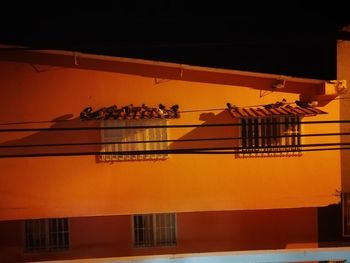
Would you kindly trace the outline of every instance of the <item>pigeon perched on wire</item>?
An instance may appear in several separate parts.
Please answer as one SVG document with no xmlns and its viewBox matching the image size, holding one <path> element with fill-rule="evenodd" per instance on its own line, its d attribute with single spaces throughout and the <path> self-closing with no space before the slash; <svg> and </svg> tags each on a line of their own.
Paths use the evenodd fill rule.
<svg viewBox="0 0 350 263">
<path fill-rule="evenodd" d="M 300 107 L 305 108 L 317 106 L 318 102 L 317 104 L 317 101 L 307 102 L 305 102 L 297 100 L 296 99 L 295 104 L 298 105 Z"/>
</svg>

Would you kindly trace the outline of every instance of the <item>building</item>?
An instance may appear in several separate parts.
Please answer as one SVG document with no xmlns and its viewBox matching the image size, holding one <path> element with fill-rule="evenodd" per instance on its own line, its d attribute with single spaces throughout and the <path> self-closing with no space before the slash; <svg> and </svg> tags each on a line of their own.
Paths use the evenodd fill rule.
<svg viewBox="0 0 350 263">
<path fill-rule="evenodd" d="M 0 256 L 2 262 L 86 258 L 135 256 L 139 255 L 318 247 L 330 241 L 320 234 L 329 222 L 329 217 L 319 217 L 333 210 L 340 212 L 341 193 L 350 191 L 344 188 L 344 161 L 340 150 L 319 150 L 339 147 L 341 126 L 336 120 L 342 119 L 338 96 L 346 92 L 346 81 L 327 81 L 175 64 L 59 51 L 36 51 L 0 52 L 1 95 L 0 114 L 1 125 L 0 174 Z M 207 153 L 214 148 L 221 154 Z M 117 126 L 129 129 L 109 129 Z M 347 238 L 332 241 L 347 242 Z M 31 147 L 12 147 L 24 144 Z M 102 120 L 107 116 L 115 120 Z M 119 155 L 120 150 L 129 155 Z M 145 151 L 139 155 L 134 151 Z M 340 214 L 334 220 L 341 220 Z M 145 141 L 138 144 L 130 142 Z"/>
</svg>

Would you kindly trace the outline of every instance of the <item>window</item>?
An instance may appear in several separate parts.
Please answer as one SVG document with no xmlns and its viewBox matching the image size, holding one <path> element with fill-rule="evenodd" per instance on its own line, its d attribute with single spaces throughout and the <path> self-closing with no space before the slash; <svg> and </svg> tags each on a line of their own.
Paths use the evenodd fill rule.
<svg viewBox="0 0 350 263">
<path fill-rule="evenodd" d="M 102 144 L 102 152 L 114 152 L 133 151 L 156 150 L 164 150 L 168 149 L 168 142 L 160 142 L 166 140 L 167 140 L 167 128 L 149 128 L 145 129 L 120 129 L 102 130 L 102 142 L 111 144 Z M 157 119 L 153 120 L 147 119 L 149 120 L 107 120 L 102 122 L 103 127 L 110 127 L 151 126 L 166 126 L 167 121 L 163 119 Z M 109 154 L 101 155 L 101 161 L 114 161 L 137 160 L 147 160 L 164 159 L 168 157 L 168 154 L 155 154 L 133 155 Z M 134 143 L 137 141 L 144 141 L 141 143 Z M 149 142 L 151 141 L 158 141 L 156 142 Z"/>
<path fill-rule="evenodd" d="M 343 231 L 343 236 L 346 237 L 350 237 L 350 193 L 343 193 L 342 198 L 342 205 Z"/>
<path fill-rule="evenodd" d="M 176 218 L 175 213 L 165 213 L 163 214 L 158 214 L 136 215 L 133 216 L 134 236 L 134 247 L 148 247 L 171 246 L 176 246 Z"/>
<path fill-rule="evenodd" d="M 25 251 L 28 252 L 54 251 L 61 250 L 67 250 L 69 247 L 69 239 L 68 218 L 61 218 L 59 219 L 45 219 L 25 220 Z"/>
<path fill-rule="evenodd" d="M 264 153 L 293 152 L 297 152 L 301 150 L 300 123 L 300 116 L 272 116 L 270 117 L 249 117 L 240 119 L 241 126 L 240 131 L 241 138 L 240 147 L 240 153 L 252 153 L 257 154 Z"/>
</svg>

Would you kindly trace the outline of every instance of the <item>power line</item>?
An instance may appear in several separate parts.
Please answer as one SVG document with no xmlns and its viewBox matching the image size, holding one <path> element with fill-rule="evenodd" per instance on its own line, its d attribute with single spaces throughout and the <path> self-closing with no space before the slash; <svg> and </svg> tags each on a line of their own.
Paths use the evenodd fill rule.
<svg viewBox="0 0 350 263">
<path fill-rule="evenodd" d="M 210 111 L 220 111 L 227 110 L 227 106 L 226 108 L 219 108 L 203 109 L 188 110 L 184 110 L 178 112 L 182 114 L 185 113 L 199 112 Z"/>
<path fill-rule="evenodd" d="M 14 154 L 4 155 L 0 155 L 0 158 L 13 158 L 36 157 L 71 156 L 77 156 L 100 155 L 139 155 L 162 154 L 254 154 L 256 153 L 261 154 L 280 153 L 284 153 L 297 154 L 301 152 L 326 151 L 331 150 L 350 150 L 350 147 L 338 147 L 328 148 L 308 149 L 298 148 L 298 146 L 293 146 L 298 149 L 294 150 L 288 150 L 284 151 L 278 150 L 273 150 L 266 152 L 259 151 L 259 150 L 252 149 L 248 152 L 244 152 L 240 150 L 235 150 L 236 147 L 228 147 L 208 148 L 186 149 L 157 150 L 134 151 L 130 151 L 116 152 L 115 151 L 109 152 L 86 152 L 46 153 L 24 154 L 12 155 Z M 223 150 L 214 150 L 221 148 Z M 278 148 L 277 146 L 273 148 Z"/>
<path fill-rule="evenodd" d="M 303 144 L 285 145 L 281 145 L 275 146 L 277 145 L 265 146 L 254 146 L 248 147 L 250 146 L 242 147 L 241 146 L 235 147 L 230 146 L 228 147 L 220 147 L 198 148 L 191 148 L 177 149 L 155 150 L 141 150 L 131 151 L 133 152 L 164 151 L 176 151 L 180 150 L 185 151 L 189 150 L 190 151 L 205 151 L 216 150 L 214 151 L 223 150 L 244 150 L 259 149 L 263 149 L 290 148 L 311 147 L 318 147 L 339 146 L 345 146 L 350 145 L 350 142 L 346 143 L 323 143 Z M 115 153 L 119 155 L 124 155 L 124 151 L 119 151 Z M 146 153 L 140 153 L 143 154 L 148 154 Z"/>
<path fill-rule="evenodd" d="M 26 144 L 4 145 L 0 145 L 0 148 L 18 148 L 39 147 L 55 147 L 74 146 L 78 146 L 101 145 L 109 145 L 114 144 L 118 145 L 127 144 L 142 144 L 158 143 L 181 142 L 193 142 L 212 141 L 216 141 L 235 140 L 248 139 L 241 137 L 216 137 L 212 138 L 207 138 L 185 139 L 178 139 L 156 140 L 151 140 L 129 141 L 120 141 L 98 142 L 88 142 L 66 143 L 58 143 L 36 144 Z M 350 132 L 345 132 L 343 133 L 326 133 L 318 134 L 320 133 L 312 134 L 308 134 L 286 135 L 262 136 L 257 136 L 251 139 L 264 139 L 287 138 L 307 137 L 340 136 L 346 136 L 350 135 Z"/>
<path fill-rule="evenodd" d="M 24 132 L 45 131 L 70 131 L 93 130 L 122 130 L 139 129 L 162 128 L 188 128 L 211 127 L 220 127 L 241 126 L 245 125 L 241 123 L 217 123 L 215 124 L 191 124 L 169 125 L 153 125 L 118 127 L 64 127 L 42 128 L 18 128 L 0 129 L 0 132 Z M 350 120 L 328 120 L 324 121 L 309 121 L 283 122 L 283 124 L 319 124 L 346 123 L 350 123 Z M 262 123 L 258 123 L 255 125 L 265 125 Z"/>
<path fill-rule="evenodd" d="M 25 121 L 19 122 L 21 121 L 14 122 L 0 123 L 0 126 L 11 125 L 31 124 L 40 123 L 50 123 L 67 122 L 71 122 L 74 120 L 40 120 L 36 121 Z M 183 110 L 178 112 L 182 114 L 185 113 L 201 112 L 214 111 L 220 111 L 227 110 L 227 106 L 226 108 L 215 108 L 203 109 Z M 264 106 L 267 104 L 258 104 L 256 105 L 240 106 L 237 108 L 244 108 L 255 107 Z M 340 97 L 333 99 L 334 100 L 349 100 L 350 98 L 350 97 Z M 284 104 L 293 104 L 296 102 L 287 102 Z M 328 101 L 325 99 L 319 99 L 319 101 Z M 102 121 L 100 120 L 95 120 L 98 121 Z"/>
<path fill-rule="evenodd" d="M 239 137 L 227 137 L 223 138 L 209 138 L 187 139 L 176 139 L 158 140 L 154 140 L 132 141 L 128 141 L 96 142 L 89 142 L 83 143 L 85 142 L 74 143 L 52 144 L 35 144 L 13 145 L 0 145 L 0 148 L 18 148 L 25 147 L 23 148 L 30 147 L 40 147 L 61 146 L 78 146 L 99 145 L 103 145 L 118 144 L 116 145 L 125 144 L 131 144 L 158 143 L 179 142 L 186 142 L 207 141 L 216 141 L 231 140 L 235 140 L 241 138 Z"/>
<path fill-rule="evenodd" d="M 227 110 L 227 106 L 226 108 L 215 108 L 203 109 L 185 110 L 180 111 L 178 112 L 182 114 L 185 113 L 201 112 L 208 111 L 220 111 Z M 238 108 L 242 108 L 259 107 L 266 106 L 266 104 L 256 104 L 254 105 L 236 106 Z M 350 98 L 350 97 L 339 97 L 337 98 L 332 99 L 334 100 L 349 100 Z M 295 100 L 294 102 L 284 102 L 284 106 L 285 105 L 295 104 Z M 328 99 L 318 99 L 318 101 L 328 101 Z"/>
<path fill-rule="evenodd" d="M 258 151 L 249 151 L 249 153 L 245 152 L 237 151 L 204 151 L 192 152 L 192 154 L 247 154 L 248 157 L 250 153 L 251 154 L 266 154 L 268 155 L 270 153 L 284 153 L 297 154 L 300 152 L 307 152 L 324 151 L 343 150 L 350 150 L 350 147 L 335 147 L 331 148 L 327 148 L 309 149 L 301 149 L 294 151 L 277 151 L 279 150 L 273 151 L 264 152 Z"/>
<path fill-rule="evenodd" d="M 219 124 L 192 124 L 170 125 L 152 125 L 134 126 L 130 126 L 124 127 L 126 126 L 112 127 L 64 127 L 42 128 L 16 128 L 4 129 L 0 129 L 0 132 L 22 132 L 45 131 L 70 131 L 93 130 L 124 130 L 139 129 L 162 128 L 184 128 L 207 127 L 216 127 L 237 126 L 242 124 L 221 123 L 217 123 Z"/>
<path fill-rule="evenodd" d="M 72 120 L 50 120 L 52 121 L 45 120 L 41 120 L 39 121 L 30 121 L 18 122 L 14 122 L 0 123 L 0 126 L 11 125 L 17 125 L 28 124 L 45 123 L 50 123 L 67 122 L 72 122 Z"/>
</svg>

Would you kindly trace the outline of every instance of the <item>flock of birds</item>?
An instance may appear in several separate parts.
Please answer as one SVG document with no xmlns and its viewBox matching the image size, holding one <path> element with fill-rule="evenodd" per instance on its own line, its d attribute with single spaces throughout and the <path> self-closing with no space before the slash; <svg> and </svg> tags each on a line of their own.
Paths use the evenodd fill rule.
<svg viewBox="0 0 350 263">
<path fill-rule="evenodd" d="M 119 108 L 115 105 L 108 107 L 104 107 L 94 111 L 92 107 L 88 107 L 83 110 L 80 114 L 80 120 L 125 120 L 138 119 L 172 119 L 180 117 L 179 107 L 177 104 L 172 106 L 168 108 L 162 104 L 155 108 L 153 107 L 149 107 L 144 104 L 138 107 L 132 104 Z M 272 104 L 263 105 L 264 108 L 269 109 L 278 108 L 292 103 L 288 103 L 285 99 Z M 297 106 L 304 108 L 316 106 L 314 102 L 302 102 L 298 100 L 294 102 Z M 228 109 L 238 108 L 236 106 L 229 103 L 227 103 Z"/>
<path fill-rule="evenodd" d="M 174 105 L 169 108 L 161 104 L 156 108 L 149 107 L 144 104 L 143 103 L 141 107 L 137 107 L 132 104 L 119 108 L 115 105 L 108 107 L 104 107 L 98 110 L 94 110 L 90 107 L 85 108 L 80 114 L 80 120 L 121 120 L 142 119 L 148 119 L 179 118 L 180 116 L 179 109 L 179 105 Z"/>
</svg>

